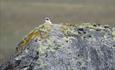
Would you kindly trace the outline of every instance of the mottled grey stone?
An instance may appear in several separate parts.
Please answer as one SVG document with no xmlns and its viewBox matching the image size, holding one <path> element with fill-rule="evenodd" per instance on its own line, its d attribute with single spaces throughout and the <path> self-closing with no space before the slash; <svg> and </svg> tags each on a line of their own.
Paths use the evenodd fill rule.
<svg viewBox="0 0 115 70">
<path fill-rule="evenodd" d="M 65 37 L 64 33 L 60 31 L 60 24 L 54 24 L 51 32 L 48 32 L 49 36 L 49 37 L 51 44 L 48 43 L 50 42 L 45 43 L 44 47 L 48 47 L 47 48 L 44 52 L 45 53 L 40 53 L 40 51 L 36 50 L 40 48 L 40 42 L 38 43 L 37 44 L 35 40 L 32 40 L 22 52 L 17 55 L 13 56 L 11 60 L 10 60 L 6 63 L 0 66 L 0 70 L 115 70 L 115 48 L 112 48 L 113 44 L 115 44 L 115 42 L 113 39 L 111 31 L 109 31 L 101 29 L 100 31 L 96 31 L 94 28 L 92 32 L 90 29 L 91 28 L 83 28 L 86 33 L 85 33 L 81 31 L 83 30 L 79 31 L 79 27 L 75 27 L 75 31 L 73 32 L 77 33 L 78 32 L 78 35 L 73 35 L 67 36 L 70 38 L 67 43 L 64 38 Z M 79 32 L 80 32 L 82 33 L 79 34 Z M 103 37 L 106 36 L 106 38 Z"/>
</svg>

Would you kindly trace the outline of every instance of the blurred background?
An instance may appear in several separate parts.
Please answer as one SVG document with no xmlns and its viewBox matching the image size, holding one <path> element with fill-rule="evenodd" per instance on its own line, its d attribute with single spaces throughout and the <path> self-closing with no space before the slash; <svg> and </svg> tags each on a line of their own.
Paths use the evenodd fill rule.
<svg viewBox="0 0 115 70">
<path fill-rule="evenodd" d="M 115 0 L 0 0 L 0 64 L 2 63 L 12 55 L 15 53 L 16 44 L 21 41 L 22 38 L 30 31 L 35 27 L 36 27 L 43 23 L 43 18 L 46 17 L 50 17 L 54 23 L 59 23 L 63 22 L 64 23 L 79 24 L 85 22 L 97 23 L 102 24 L 108 24 L 111 26 L 115 26 Z"/>
</svg>

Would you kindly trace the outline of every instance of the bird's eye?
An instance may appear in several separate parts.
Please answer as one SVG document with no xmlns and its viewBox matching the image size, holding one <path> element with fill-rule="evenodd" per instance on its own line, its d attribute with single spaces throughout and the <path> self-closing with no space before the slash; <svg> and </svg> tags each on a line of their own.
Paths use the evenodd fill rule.
<svg viewBox="0 0 115 70">
<path fill-rule="evenodd" d="M 45 19 L 48 20 L 50 19 Z"/>
</svg>

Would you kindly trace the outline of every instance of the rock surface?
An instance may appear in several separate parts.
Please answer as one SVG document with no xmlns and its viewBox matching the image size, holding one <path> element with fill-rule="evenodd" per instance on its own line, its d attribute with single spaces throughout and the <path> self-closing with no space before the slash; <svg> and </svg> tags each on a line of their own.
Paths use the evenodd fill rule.
<svg viewBox="0 0 115 70">
<path fill-rule="evenodd" d="M 81 25 L 77 25 L 61 24 L 52 24 L 54 25 L 46 24 L 40 25 L 40 26 L 34 29 L 26 36 L 24 38 L 18 45 L 17 49 L 16 47 L 17 52 L 16 55 L 12 56 L 12 58 L 6 63 L 0 66 L 0 70 L 115 70 L 115 28 L 112 28 L 106 25 L 101 25 L 86 23 L 82 23 Z"/>
</svg>

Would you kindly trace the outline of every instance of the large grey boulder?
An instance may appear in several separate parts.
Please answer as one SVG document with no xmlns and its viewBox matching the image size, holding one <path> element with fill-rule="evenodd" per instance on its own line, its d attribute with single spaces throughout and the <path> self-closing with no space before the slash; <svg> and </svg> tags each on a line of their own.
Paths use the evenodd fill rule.
<svg viewBox="0 0 115 70">
<path fill-rule="evenodd" d="M 47 24 L 40 25 L 40 26 L 36 28 L 25 37 L 18 46 L 16 55 L 12 56 L 12 58 L 6 63 L 2 65 L 1 64 L 0 70 L 115 70 L 115 28 L 112 28 L 108 26 L 94 24 L 86 23 L 82 23 L 81 25 L 77 25 L 61 24 L 55 24 L 51 25 Z"/>
</svg>

